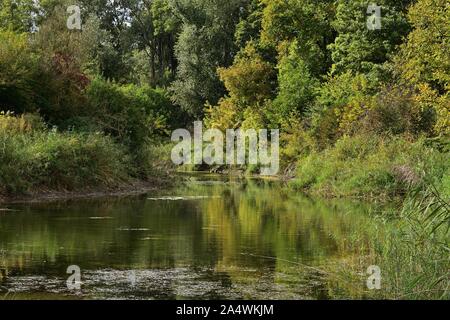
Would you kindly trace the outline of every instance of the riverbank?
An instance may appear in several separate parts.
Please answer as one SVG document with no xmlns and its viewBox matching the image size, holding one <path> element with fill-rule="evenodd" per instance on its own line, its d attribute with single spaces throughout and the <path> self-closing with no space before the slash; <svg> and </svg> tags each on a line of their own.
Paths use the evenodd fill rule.
<svg viewBox="0 0 450 320">
<path fill-rule="evenodd" d="M 58 201 L 90 199 L 95 199 L 117 197 L 128 197 L 137 196 L 149 193 L 163 187 L 171 186 L 171 182 L 167 179 L 155 179 L 151 181 L 138 181 L 125 185 L 120 186 L 114 189 L 110 189 L 88 188 L 84 190 L 72 191 L 41 190 L 33 193 L 18 195 L 0 195 L 0 205 L 16 204 L 21 203 L 44 203 Z"/>
<path fill-rule="evenodd" d="M 334 146 L 321 151 L 313 151 L 299 158 L 294 178 L 290 180 L 290 187 L 313 196 L 344 198 L 355 198 L 363 200 L 377 200 L 390 201 L 396 199 L 404 199 L 411 190 L 425 189 L 431 186 L 435 187 L 444 198 L 450 197 L 450 164 L 448 160 L 449 156 L 449 140 L 444 138 L 431 140 L 424 138 L 413 140 L 400 136 L 391 136 L 381 137 L 370 135 L 357 135 L 352 137 L 345 136 L 337 142 Z"/>
<path fill-rule="evenodd" d="M 102 133 L 49 130 L 39 117 L 28 115 L 17 117 L 4 113 L 0 118 L 0 202 L 23 201 L 45 201 L 55 199 L 62 199 L 86 197 L 95 197 L 107 195 L 136 194 L 165 184 L 169 179 L 171 170 L 170 162 L 166 159 L 170 154 L 164 145 L 150 140 L 138 148 L 133 149 Z"/>
</svg>

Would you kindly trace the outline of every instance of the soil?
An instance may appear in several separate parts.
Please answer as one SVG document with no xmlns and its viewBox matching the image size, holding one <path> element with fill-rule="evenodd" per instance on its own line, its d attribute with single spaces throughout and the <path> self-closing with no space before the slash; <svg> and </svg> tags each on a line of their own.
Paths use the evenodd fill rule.
<svg viewBox="0 0 450 320">
<path fill-rule="evenodd" d="M 87 188 L 83 190 L 70 191 L 66 190 L 40 190 L 30 193 L 22 195 L 10 195 L 0 194 L 0 204 L 31 203 L 37 203 L 58 201 L 65 200 L 88 199 L 103 198 L 114 197 L 135 196 L 142 195 L 169 185 L 169 181 L 159 180 L 155 180 L 153 181 L 140 181 L 118 187 L 113 189 L 109 188 Z"/>
</svg>

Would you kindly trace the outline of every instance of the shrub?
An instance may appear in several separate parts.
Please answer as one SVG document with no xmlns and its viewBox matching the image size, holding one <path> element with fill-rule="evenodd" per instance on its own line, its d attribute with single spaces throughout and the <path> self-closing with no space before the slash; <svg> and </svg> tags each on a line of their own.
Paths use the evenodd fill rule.
<svg viewBox="0 0 450 320">
<path fill-rule="evenodd" d="M 45 129 L 45 124 L 40 116 L 32 114 L 24 114 L 19 117 L 15 117 L 13 112 L 9 112 L 0 111 L 0 133 L 13 133 L 17 134 L 22 133 L 30 133 L 34 131 L 41 131 Z"/>
<path fill-rule="evenodd" d="M 368 108 L 368 104 L 371 95 L 374 91 L 375 84 L 368 76 L 361 74 L 354 74 L 350 71 L 340 75 L 330 77 L 326 83 L 318 89 L 317 98 L 315 104 L 311 110 L 311 120 L 313 136 L 316 138 L 318 144 L 322 149 L 335 143 L 342 134 L 348 134 L 354 131 L 354 127 L 364 115 Z"/>
<path fill-rule="evenodd" d="M 172 172 L 176 171 L 177 167 L 173 163 L 171 159 L 171 151 L 174 146 L 170 143 L 165 143 L 157 141 L 147 141 L 138 151 L 135 157 L 135 161 L 137 169 L 136 173 L 140 178 L 145 179 L 159 178 L 163 176 L 168 175 Z"/>
<path fill-rule="evenodd" d="M 444 180 L 448 179 L 449 165 L 446 159 L 449 153 L 443 153 L 432 147 L 426 145 L 425 139 L 421 139 L 415 142 L 411 142 L 404 138 L 398 137 L 381 137 L 360 135 L 352 137 L 345 136 L 337 142 L 335 146 L 321 152 L 315 152 L 301 159 L 298 164 L 297 177 L 291 184 L 296 188 L 305 189 L 318 194 L 337 196 L 350 196 L 371 198 L 376 197 L 390 197 L 405 193 L 412 188 L 429 185 L 441 186 Z"/>
<path fill-rule="evenodd" d="M 129 158 L 126 154 L 124 149 L 120 147 L 107 137 L 99 134 L 47 133 L 48 134 L 39 135 L 31 146 L 31 152 L 35 155 L 32 164 L 34 179 L 38 185 L 43 185 L 58 189 L 76 189 L 86 186 L 99 186 L 114 187 L 127 180 L 129 176 L 129 170 L 127 166 L 130 162 Z M 38 173 L 36 176 L 34 172 Z"/>
<path fill-rule="evenodd" d="M 26 115 L 16 119 L 9 114 L 0 116 L 0 191 L 10 193 L 23 193 L 48 188 L 62 190 L 71 190 L 93 186 L 114 187 L 130 179 L 130 173 L 128 168 L 130 160 L 124 149 L 116 144 L 108 137 L 98 134 L 60 133 L 37 127 L 33 128 L 33 122 L 37 122 L 35 118 L 28 120 Z"/>
<path fill-rule="evenodd" d="M 167 133 L 166 117 L 168 117 L 175 113 L 175 109 L 170 103 L 163 91 L 159 89 L 155 90 L 148 87 L 139 87 L 135 85 L 131 85 L 121 86 L 117 84 L 99 79 L 95 79 L 87 89 L 87 93 L 91 109 L 95 118 L 103 129 L 108 133 L 115 137 L 120 141 L 135 149 L 143 145 L 148 137 L 157 134 L 163 134 Z"/>
<path fill-rule="evenodd" d="M 28 41 L 28 36 L 25 34 L 16 34 L 10 31 L 0 31 L 0 96 L 1 106 L 3 111 L 11 110 L 17 112 L 33 111 L 35 107 L 33 99 L 33 75 L 37 67 L 37 60 L 31 51 Z"/>
<path fill-rule="evenodd" d="M 398 86 L 394 87 L 385 87 L 381 89 L 380 93 L 375 96 L 372 101 L 368 101 L 371 105 L 365 114 L 362 120 L 354 124 L 354 131 L 367 132 L 378 134 L 388 133 L 393 134 L 403 134 L 405 133 L 416 136 L 423 134 L 431 135 L 436 121 L 435 112 L 431 106 L 420 105 L 416 100 L 413 91 L 405 87 Z"/>
</svg>

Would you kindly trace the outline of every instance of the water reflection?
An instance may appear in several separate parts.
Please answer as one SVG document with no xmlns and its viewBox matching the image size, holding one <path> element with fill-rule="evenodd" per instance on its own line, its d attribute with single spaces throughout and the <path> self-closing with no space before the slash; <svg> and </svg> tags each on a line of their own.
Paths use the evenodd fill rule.
<svg viewBox="0 0 450 320">
<path fill-rule="evenodd" d="M 217 176 L 193 177 L 183 186 L 134 198 L 13 206 L 14 211 L 1 211 L 0 219 L 0 291 L 21 298 L 115 298 L 138 299 L 178 299 L 182 298 L 205 299 L 216 298 L 239 299 L 330 299 L 330 282 L 322 267 L 352 254 L 346 244 L 352 236 L 364 237 L 362 227 L 370 221 L 367 205 L 342 201 L 317 201 L 303 197 L 284 188 L 278 182 L 259 180 L 231 180 L 223 182 Z M 82 292 L 69 292 L 64 284 L 67 278 L 66 270 L 69 265 L 79 265 L 82 271 Z"/>
</svg>

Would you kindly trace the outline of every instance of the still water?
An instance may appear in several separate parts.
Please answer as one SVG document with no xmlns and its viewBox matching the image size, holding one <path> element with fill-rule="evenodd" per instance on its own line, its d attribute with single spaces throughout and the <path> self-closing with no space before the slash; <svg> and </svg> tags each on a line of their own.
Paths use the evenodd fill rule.
<svg viewBox="0 0 450 320">
<path fill-rule="evenodd" d="M 218 299 L 316 299 L 351 298 L 351 292 L 340 289 L 340 283 L 331 277 L 334 266 L 354 255 L 348 248 L 348 243 L 355 237 L 364 239 L 363 226 L 371 223 L 370 212 L 374 209 L 366 204 L 347 201 L 327 201 L 307 198 L 283 187 L 280 182 L 260 180 L 237 180 L 206 175 L 189 177 L 183 185 L 137 197 L 16 205 L 8 206 L 0 211 L 0 299 Z M 79 266 L 81 271 L 81 290 L 70 291 L 67 287 L 67 268 L 73 265 Z M 365 289 L 362 281 L 356 283 L 356 291 Z"/>
</svg>

